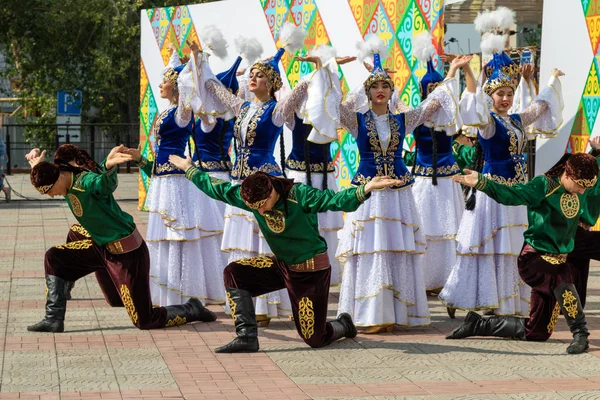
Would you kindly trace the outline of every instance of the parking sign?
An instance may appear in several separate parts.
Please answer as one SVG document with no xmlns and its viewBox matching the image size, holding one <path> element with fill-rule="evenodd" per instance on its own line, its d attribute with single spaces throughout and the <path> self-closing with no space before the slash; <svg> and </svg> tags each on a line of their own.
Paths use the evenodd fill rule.
<svg viewBox="0 0 600 400">
<path fill-rule="evenodd" d="M 82 101 L 82 92 L 79 90 L 65 90 L 57 92 L 57 115 L 81 115 Z"/>
</svg>

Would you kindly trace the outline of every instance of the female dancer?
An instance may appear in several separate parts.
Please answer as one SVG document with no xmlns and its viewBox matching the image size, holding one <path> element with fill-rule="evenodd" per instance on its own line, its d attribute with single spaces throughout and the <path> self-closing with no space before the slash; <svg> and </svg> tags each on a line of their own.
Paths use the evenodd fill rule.
<svg viewBox="0 0 600 400">
<path fill-rule="evenodd" d="M 356 137 L 361 159 L 357 172 L 351 184 L 356 185 L 367 183 L 377 176 L 386 176 L 400 180 L 400 184 L 374 193 L 356 212 L 347 214 L 344 228 L 340 235 L 337 255 L 343 265 L 342 284 L 340 294 L 338 313 L 347 312 L 352 315 L 357 326 L 365 328 L 364 333 L 376 333 L 393 330 L 394 324 L 413 326 L 429 324 L 429 315 L 421 262 L 426 246 L 411 188 L 414 181 L 401 156 L 404 135 L 427 121 L 433 121 L 432 126 L 439 127 L 452 125 L 457 118 L 456 82 L 452 78 L 440 84 L 417 109 L 396 114 L 398 101 L 389 105 L 394 87 L 393 81 L 381 65 L 379 52 L 383 44 L 370 39 L 369 50 L 373 52 L 374 68 L 361 90 L 353 92 L 340 108 L 340 120 L 343 126 Z M 452 64 L 450 77 L 467 60 L 458 57 Z"/>
<path fill-rule="evenodd" d="M 467 210 L 463 215 L 457 237 L 457 260 L 439 298 L 449 307 L 467 310 L 494 309 L 495 315 L 529 315 L 530 288 L 522 282 L 517 270 L 517 260 L 522 244 L 523 233 L 527 225 L 527 211 L 525 207 L 506 207 L 474 190 L 467 202 Z M 493 71 L 483 86 L 486 99 L 478 86 L 477 93 L 467 92 L 461 102 L 461 113 L 465 125 L 478 126 L 478 138 L 473 168 L 496 182 L 507 185 L 526 182 L 526 165 L 523 152 L 528 139 L 524 129 L 529 126 L 537 133 L 553 134 L 562 122 L 561 111 L 562 107 L 561 88 L 559 80 L 560 71 L 554 71 L 549 84 L 532 104 L 519 114 L 508 114 L 514 100 L 515 80 L 507 74 L 515 69 L 513 63 L 501 55 L 506 37 L 489 34 L 482 43 L 482 47 L 489 47 L 494 53 L 491 63 Z M 491 96 L 492 110 L 488 110 L 487 103 Z"/>
<path fill-rule="evenodd" d="M 198 75 L 201 103 L 201 112 L 209 118 L 214 115 L 220 115 L 224 118 L 235 116 L 234 136 L 236 152 L 236 158 L 232 171 L 232 180 L 238 184 L 254 172 L 261 171 L 273 176 L 281 176 L 282 172 L 273 155 L 276 142 L 280 138 L 280 154 L 282 166 L 285 158 L 285 152 L 282 134 L 284 122 L 293 122 L 294 112 L 299 109 L 304 99 L 308 82 L 300 82 L 288 97 L 280 101 L 275 100 L 275 94 L 283 84 L 279 70 L 278 63 L 286 49 L 292 51 L 302 44 L 304 36 L 302 31 L 287 23 L 282 29 L 279 40 L 283 45 L 271 59 L 256 62 L 250 69 L 248 89 L 254 96 L 254 101 L 246 101 L 244 96 L 237 97 L 228 91 L 214 76 L 207 62 L 203 59 L 198 68 Z M 229 262 L 261 255 L 271 255 L 272 253 L 260 230 L 252 213 L 227 204 L 225 211 L 225 222 L 223 240 L 221 250 L 229 253 Z M 261 326 L 266 326 L 272 317 L 280 315 L 291 315 L 292 309 L 289 297 L 284 290 L 260 296 L 256 299 L 256 308 L 257 320 Z M 311 61 L 320 62 L 315 56 Z"/>
<path fill-rule="evenodd" d="M 160 96 L 169 100 L 170 104 L 158 117 L 153 127 L 157 140 L 154 165 L 141 165 L 145 172 L 152 176 L 145 206 L 149 211 L 147 239 L 151 262 L 151 288 L 153 304 L 167 305 L 184 303 L 186 298 L 200 298 L 209 303 L 225 303 L 225 294 L 222 282 L 223 259 L 219 248 L 222 234 L 222 220 L 218 205 L 198 191 L 185 177 L 183 172 L 168 161 L 168 156 L 174 154 L 183 157 L 192 133 L 192 111 L 190 105 L 194 95 L 193 73 L 199 48 L 196 44 L 191 44 L 193 56 L 187 64 L 181 66 L 175 46 L 171 45 L 172 56 L 160 87 Z M 140 154 L 135 154 L 133 159 L 140 160 Z"/>
</svg>

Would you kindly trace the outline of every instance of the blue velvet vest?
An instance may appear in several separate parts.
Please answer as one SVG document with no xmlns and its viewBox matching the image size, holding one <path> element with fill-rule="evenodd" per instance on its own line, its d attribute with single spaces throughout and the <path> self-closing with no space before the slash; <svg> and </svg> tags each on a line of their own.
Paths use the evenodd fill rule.
<svg viewBox="0 0 600 400">
<path fill-rule="evenodd" d="M 523 151 L 527 142 L 522 125 L 521 119 L 518 114 L 511 114 L 510 118 L 512 122 L 521 132 L 523 139 L 520 146 L 517 135 L 511 126 L 494 113 L 491 112 L 496 131 L 494 136 L 489 139 L 482 138 L 480 134 L 478 138 L 482 148 L 485 164 L 481 173 L 501 184 L 512 185 L 516 183 L 525 183 L 527 175 L 527 166 Z"/>
<path fill-rule="evenodd" d="M 160 114 L 155 123 L 154 129 L 160 137 L 156 140 L 154 170 L 154 175 L 158 176 L 171 175 L 184 175 L 185 171 L 179 169 L 170 163 L 168 159 L 169 155 L 174 154 L 179 156 L 185 158 L 185 151 L 192 132 L 192 121 L 184 128 L 179 127 L 175 120 L 175 113 L 178 107 L 171 107 Z"/>
<path fill-rule="evenodd" d="M 435 131 L 431 128 L 421 125 L 415 129 L 414 133 L 416 141 L 416 163 L 414 171 L 414 176 L 424 176 L 431 177 L 433 174 L 433 139 L 432 135 L 435 135 L 437 146 L 437 161 L 436 176 L 441 177 L 451 176 L 460 173 L 460 169 L 455 160 L 452 151 L 453 136 L 448 136 L 444 131 Z"/>
<path fill-rule="evenodd" d="M 356 140 L 360 158 L 358 169 L 352 181 L 352 185 L 359 185 L 367 183 L 375 176 L 388 176 L 402 181 L 401 185 L 390 187 L 393 189 L 398 189 L 406 187 L 415 182 L 402 159 L 402 145 L 405 135 L 405 118 L 404 114 L 389 114 L 390 138 L 387 149 L 383 150 L 378 134 L 374 117 L 370 110 L 364 114 L 357 113 L 358 127 L 358 132 Z"/>
<path fill-rule="evenodd" d="M 311 125 L 304 124 L 302 120 L 295 115 L 295 121 L 294 128 L 292 132 L 292 136 L 293 140 L 292 149 L 286 160 L 286 168 L 290 170 L 306 172 L 306 165 L 305 146 L 308 137 L 312 129 Z M 311 172 L 323 172 L 325 162 L 328 172 L 334 172 L 334 167 L 330 151 L 330 144 L 319 144 L 308 142 L 308 147 L 309 153 L 308 160 L 310 164 Z"/>
<path fill-rule="evenodd" d="M 228 153 L 230 144 L 233 137 L 234 119 L 228 121 L 218 118 L 214 128 L 209 132 L 204 132 L 201 127 L 201 121 L 197 120 L 195 126 L 195 141 L 197 149 L 192 156 L 194 164 L 198 167 L 198 153 L 202 164 L 202 169 L 208 172 L 225 171 L 229 171 L 233 168 Z"/>
<path fill-rule="evenodd" d="M 283 127 L 279 127 L 273 124 L 272 119 L 272 114 L 277 103 L 273 98 L 263 104 L 256 112 L 249 122 L 245 140 L 242 140 L 241 131 L 242 123 L 250 107 L 250 102 L 244 103 L 234 125 L 234 135 L 236 139 L 236 160 L 231 174 L 233 180 L 242 180 L 253 173 L 260 171 L 267 173 L 273 176 L 278 176 L 282 175 L 281 170 L 274 157 L 274 148 L 277 141 L 283 130 Z"/>
</svg>

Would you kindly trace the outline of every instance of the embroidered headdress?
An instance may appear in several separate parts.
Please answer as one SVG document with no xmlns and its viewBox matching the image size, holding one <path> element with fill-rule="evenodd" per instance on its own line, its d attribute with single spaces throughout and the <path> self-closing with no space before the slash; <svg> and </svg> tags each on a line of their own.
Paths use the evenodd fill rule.
<svg viewBox="0 0 600 400">
<path fill-rule="evenodd" d="M 373 61 L 373 69 L 364 84 L 363 84 L 368 98 L 371 86 L 377 82 L 382 81 L 387 82 L 393 93 L 394 87 L 394 83 L 392 79 L 382 66 L 381 59 L 387 57 L 387 50 L 383 41 L 376 36 L 372 36 L 367 42 L 357 42 L 358 58 L 362 61 L 372 57 Z"/>
<path fill-rule="evenodd" d="M 43 195 L 48 193 L 54 185 L 58 179 L 60 175 L 60 169 L 58 165 L 52 163 L 46 162 L 40 162 L 33 167 L 30 175 L 30 179 L 32 184 L 39 193 Z"/>
<path fill-rule="evenodd" d="M 430 32 L 424 30 L 424 32 L 414 37 L 412 41 L 413 49 L 412 53 L 418 60 L 427 64 L 427 71 L 420 81 L 419 85 L 422 99 L 424 99 L 443 82 L 444 78 L 434 67 L 432 60 L 436 53 L 436 49 L 432 41 L 432 36 Z"/>
<path fill-rule="evenodd" d="M 305 33 L 300 27 L 296 27 L 293 23 L 286 22 L 281 29 L 279 38 L 280 46 L 274 56 L 266 59 L 255 62 L 252 66 L 250 70 L 257 69 L 263 72 L 267 77 L 268 81 L 267 86 L 269 90 L 275 92 L 279 90 L 283 84 L 278 65 L 281 58 L 286 50 L 292 53 L 301 48 L 304 41 Z"/>
<path fill-rule="evenodd" d="M 506 40 L 506 35 L 489 34 L 482 40 L 481 47 L 482 51 L 493 55 L 492 59 L 486 66 L 486 71 L 487 79 L 484 85 L 484 91 L 491 96 L 493 92 L 501 88 L 509 88 L 516 89 L 516 81 L 514 73 L 516 70 L 518 76 L 518 68 L 503 51 Z"/>
</svg>

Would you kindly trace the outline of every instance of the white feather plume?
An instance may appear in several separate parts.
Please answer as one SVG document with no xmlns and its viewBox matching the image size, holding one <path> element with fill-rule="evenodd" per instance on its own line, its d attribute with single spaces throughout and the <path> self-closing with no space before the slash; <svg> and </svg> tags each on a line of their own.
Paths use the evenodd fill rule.
<svg viewBox="0 0 600 400">
<path fill-rule="evenodd" d="M 242 57 L 246 59 L 249 66 L 252 65 L 259 59 L 263 52 L 263 48 L 260 42 L 255 38 L 237 37 L 234 41 L 235 46 L 237 51 Z"/>
<path fill-rule="evenodd" d="M 490 54 L 499 53 L 503 51 L 505 47 L 506 41 L 508 37 L 506 35 L 490 34 L 485 35 L 480 45 L 481 49 L 484 54 Z"/>
<path fill-rule="evenodd" d="M 200 30 L 199 35 L 200 39 L 205 47 L 209 49 L 211 53 L 218 57 L 222 59 L 227 56 L 227 48 L 228 46 L 222 32 L 214 25 L 209 25 L 204 27 Z"/>
<path fill-rule="evenodd" d="M 324 64 L 328 61 L 336 56 L 336 49 L 331 46 L 326 45 L 322 44 L 311 49 L 309 52 L 310 55 L 319 57 L 322 63 Z"/>
<path fill-rule="evenodd" d="M 379 53 L 380 57 L 382 61 L 387 57 L 387 49 L 384 41 L 377 36 L 373 35 L 366 41 L 361 41 L 357 42 L 356 46 L 359 60 L 362 62 L 373 58 L 373 54 Z"/>
<path fill-rule="evenodd" d="M 481 34 L 494 30 L 495 26 L 494 16 L 492 12 L 488 10 L 485 10 L 477 15 L 476 19 L 474 20 L 475 30 Z"/>
<path fill-rule="evenodd" d="M 503 6 L 501 6 L 492 12 L 493 19 L 495 23 L 495 28 L 500 30 L 500 32 L 504 32 L 506 30 L 511 28 L 515 23 L 515 11 Z"/>
<path fill-rule="evenodd" d="M 412 53 L 419 61 L 426 62 L 430 61 L 436 53 L 435 45 L 433 45 L 431 32 L 425 31 L 412 38 Z"/>
<path fill-rule="evenodd" d="M 280 33 L 279 40 L 281 44 L 288 52 L 293 53 L 303 47 L 304 42 L 306 34 L 306 32 L 300 27 L 295 26 L 292 22 L 286 22 L 282 27 Z"/>
</svg>

